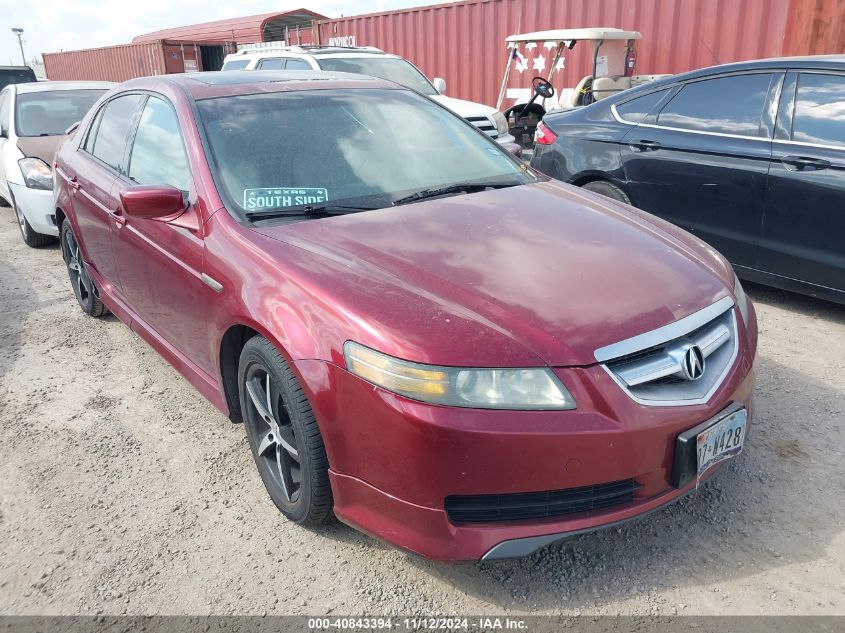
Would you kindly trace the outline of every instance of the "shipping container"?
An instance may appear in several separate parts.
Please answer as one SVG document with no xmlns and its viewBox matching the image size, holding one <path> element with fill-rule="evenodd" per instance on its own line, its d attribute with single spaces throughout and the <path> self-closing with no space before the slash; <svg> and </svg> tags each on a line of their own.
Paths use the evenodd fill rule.
<svg viewBox="0 0 845 633">
<path fill-rule="evenodd" d="M 637 45 L 636 74 L 677 73 L 717 64 L 776 56 L 842 52 L 845 41 L 845 22 L 841 18 L 845 9 L 845 0 L 466 0 L 466 1 L 319 21 L 317 28 L 318 44 L 375 46 L 413 61 L 428 77 L 443 77 L 447 83 L 447 95 L 496 105 L 506 64 L 515 64 L 510 85 L 528 86 L 534 75 L 547 75 L 552 60 L 550 50 L 541 46 L 520 49 L 521 59 L 512 59 L 504 41 L 507 35 L 553 29 L 595 27 L 614 27 L 642 33 Z M 576 45 L 564 58 L 563 69 L 555 71 L 552 81 L 557 89 L 572 88 L 593 69 L 592 47 Z M 505 101 L 503 108 L 513 104 Z"/>
<path fill-rule="evenodd" d="M 225 55 L 236 50 L 235 43 L 205 42 L 179 42 L 160 40 L 160 41 L 54 53 L 45 53 L 43 57 L 47 78 L 53 80 L 98 80 L 120 82 L 136 77 L 220 69 Z"/>
</svg>

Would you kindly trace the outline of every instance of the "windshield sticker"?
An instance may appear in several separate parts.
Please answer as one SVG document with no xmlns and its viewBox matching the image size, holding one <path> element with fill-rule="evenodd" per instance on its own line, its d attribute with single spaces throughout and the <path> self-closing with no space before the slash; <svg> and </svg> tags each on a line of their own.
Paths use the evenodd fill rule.
<svg viewBox="0 0 845 633">
<path fill-rule="evenodd" d="M 244 190 L 244 209 L 251 211 L 282 208 L 326 203 L 328 199 L 327 189 L 323 188 L 257 188 Z"/>
</svg>

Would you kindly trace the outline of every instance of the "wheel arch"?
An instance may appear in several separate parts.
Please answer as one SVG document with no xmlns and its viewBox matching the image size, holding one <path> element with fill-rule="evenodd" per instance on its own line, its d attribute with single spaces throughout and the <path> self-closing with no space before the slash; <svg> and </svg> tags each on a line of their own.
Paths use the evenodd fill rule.
<svg viewBox="0 0 845 633">
<path fill-rule="evenodd" d="M 281 324 L 268 328 L 248 317 L 237 318 L 223 330 L 218 349 L 219 375 L 231 422 L 239 423 L 243 421 L 238 386 L 238 374 L 240 355 L 247 341 L 256 336 L 261 336 L 270 342 L 281 354 L 292 369 L 298 380 L 303 381 L 295 362 L 295 358 L 310 358 L 314 356 L 297 346 L 297 341 L 289 340 L 284 334 L 286 330 Z M 274 332 L 282 334 L 277 337 Z"/>
</svg>

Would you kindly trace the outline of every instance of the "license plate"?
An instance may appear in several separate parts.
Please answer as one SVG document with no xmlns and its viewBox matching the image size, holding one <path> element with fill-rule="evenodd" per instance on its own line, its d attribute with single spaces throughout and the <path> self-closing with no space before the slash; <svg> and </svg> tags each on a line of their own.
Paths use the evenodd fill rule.
<svg viewBox="0 0 845 633">
<path fill-rule="evenodd" d="M 747 414 L 746 409 L 741 409 L 724 418 L 708 428 L 697 436 L 697 473 L 699 477 L 712 466 L 741 452 L 745 437 Z"/>
</svg>

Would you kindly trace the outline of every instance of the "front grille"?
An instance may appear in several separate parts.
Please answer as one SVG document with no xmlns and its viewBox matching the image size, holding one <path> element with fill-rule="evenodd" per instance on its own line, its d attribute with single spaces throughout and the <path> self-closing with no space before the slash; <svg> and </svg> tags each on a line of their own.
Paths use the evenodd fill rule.
<svg viewBox="0 0 845 633">
<path fill-rule="evenodd" d="M 498 138 L 498 133 L 497 128 L 491 119 L 485 116 L 475 116 L 471 117 L 466 117 L 467 120 L 479 129 L 492 138 Z"/>
<path fill-rule="evenodd" d="M 738 350 L 737 323 L 732 299 L 726 298 L 699 312 L 665 327 L 601 349 L 596 351 L 596 358 L 628 395 L 641 404 L 661 406 L 705 403 L 722 382 L 736 359 Z M 685 356 L 692 346 L 700 350 L 703 369 L 699 376 L 692 378 L 684 369 Z"/>
<path fill-rule="evenodd" d="M 559 517 L 588 511 L 601 509 L 631 501 L 635 490 L 639 485 L 632 479 L 608 483 L 554 491 L 506 494 L 461 496 L 446 497 L 445 506 L 448 518 L 455 523 L 471 523 L 513 521 Z"/>
</svg>

